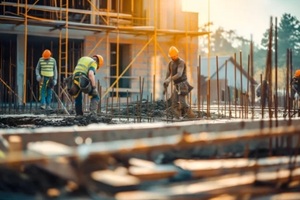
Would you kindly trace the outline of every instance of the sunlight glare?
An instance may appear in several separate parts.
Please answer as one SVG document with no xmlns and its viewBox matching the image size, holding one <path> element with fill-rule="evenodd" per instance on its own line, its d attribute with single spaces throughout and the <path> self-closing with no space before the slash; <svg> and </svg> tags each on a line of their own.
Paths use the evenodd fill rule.
<svg viewBox="0 0 300 200">
<path fill-rule="evenodd" d="M 199 13 L 200 7 L 200 1 L 198 0 L 181 0 L 182 6 L 182 11 L 187 12 L 194 12 Z"/>
</svg>

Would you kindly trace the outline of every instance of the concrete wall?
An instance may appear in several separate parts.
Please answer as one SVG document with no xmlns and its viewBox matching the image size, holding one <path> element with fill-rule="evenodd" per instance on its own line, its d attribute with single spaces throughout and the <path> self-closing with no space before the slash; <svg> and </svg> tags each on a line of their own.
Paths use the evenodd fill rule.
<svg viewBox="0 0 300 200">
<path fill-rule="evenodd" d="M 131 70 L 131 87 L 132 91 L 131 96 L 132 100 L 136 100 L 140 87 L 140 77 L 143 82 L 143 99 L 149 98 L 155 94 L 155 100 L 164 99 L 162 92 L 163 90 L 163 81 L 164 81 L 168 63 L 170 61 L 167 56 L 169 47 L 174 44 L 173 39 L 172 38 L 168 40 L 163 37 L 158 37 L 158 45 L 163 51 L 157 50 L 156 55 L 155 53 L 154 40 L 150 41 L 151 36 L 137 36 L 133 35 L 129 36 L 124 34 L 117 35 L 112 33 L 107 35 L 103 33 L 95 36 L 87 36 L 85 39 L 84 51 L 86 55 L 100 54 L 103 55 L 105 64 L 104 65 L 97 74 L 97 79 L 99 80 L 103 90 L 103 94 L 111 86 L 109 81 L 110 73 L 110 43 L 117 43 L 117 37 L 119 37 L 120 44 L 131 44 L 131 52 L 129 53 L 132 63 L 128 70 Z M 197 39 L 192 39 L 187 48 L 185 42 L 186 40 L 182 38 L 178 38 L 176 42 L 177 46 L 180 51 L 180 57 L 186 61 L 188 70 L 189 81 L 194 85 L 193 95 L 196 100 L 197 88 L 196 90 L 197 76 L 196 70 L 197 62 Z M 102 41 L 98 45 L 97 44 L 98 41 Z"/>
</svg>

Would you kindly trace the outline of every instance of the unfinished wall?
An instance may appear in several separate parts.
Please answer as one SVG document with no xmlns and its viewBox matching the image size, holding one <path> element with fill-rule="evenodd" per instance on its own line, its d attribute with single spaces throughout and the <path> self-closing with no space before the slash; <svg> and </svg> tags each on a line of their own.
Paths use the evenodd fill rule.
<svg viewBox="0 0 300 200">
<path fill-rule="evenodd" d="M 89 3 L 85 1 L 52 1 L 22 2 L 4 1 L 0 2 L 1 10 L 0 14 L 1 22 L 0 33 L 8 33 L 12 36 L 24 34 L 24 44 L 28 50 L 18 50 L 19 53 L 24 53 L 25 73 L 24 78 L 29 80 L 33 88 L 29 90 L 23 81 L 22 87 L 18 93 L 24 91 L 23 101 L 32 101 L 32 91 L 37 95 L 37 87 L 34 75 L 34 69 L 43 49 L 47 48 L 51 50 L 58 63 L 60 76 L 59 85 L 63 78 L 72 73 L 78 59 L 84 55 L 92 55 L 96 53 L 103 55 L 105 62 L 97 76 L 103 89 L 102 93 L 109 96 L 112 88 L 120 88 L 120 84 L 125 82 L 127 86 L 123 88 L 123 93 L 129 90 L 130 97 L 135 99 L 143 89 L 143 98 L 152 97 L 156 100 L 162 98 L 162 83 L 165 72 L 165 67 L 169 61 L 167 54 L 168 48 L 172 45 L 176 45 L 181 51 L 180 55 L 187 63 L 190 72 L 197 66 L 198 36 L 206 33 L 198 32 L 198 13 L 185 13 L 181 11 L 181 0 L 153 1 L 149 0 L 139 1 L 112 1 L 93 1 Z M 113 53 L 110 47 L 115 44 L 116 49 L 121 49 L 120 61 L 112 62 Z M 119 68 L 128 72 L 123 75 L 119 72 L 114 74 L 113 68 Z M 195 73 L 189 73 L 191 82 L 195 82 L 196 78 Z M 115 86 L 111 84 L 120 77 L 120 81 Z M 14 87 L 16 77 L 14 81 L 10 81 L 9 85 Z M 129 76 L 127 79 L 118 76 Z M 20 58 L 17 63 L 24 62 Z M 56 92 L 61 92 L 59 87 Z M 168 18 L 165 13 L 169 13 Z"/>
</svg>

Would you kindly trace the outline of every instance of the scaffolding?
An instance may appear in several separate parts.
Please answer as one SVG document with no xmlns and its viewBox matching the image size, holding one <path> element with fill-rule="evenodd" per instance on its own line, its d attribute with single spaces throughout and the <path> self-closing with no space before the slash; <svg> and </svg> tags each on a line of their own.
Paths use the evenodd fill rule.
<svg viewBox="0 0 300 200">
<path fill-rule="evenodd" d="M 83 48 L 79 54 L 74 56 L 74 52 L 70 52 L 69 40 L 77 34 L 85 34 L 106 33 L 106 40 L 107 42 L 113 34 L 117 45 L 116 54 L 120 54 L 120 35 L 133 35 L 137 36 L 141 35 L 147 38 L 145 44 L 141 49 L 131 60 L 122 72 L 116 71 L 115 80 L 107 89 L 102 96 L 103 97 L 114 89 L 119 90 L 119 81 L 124 75 L 126 71 L 130 68 L 142 51 L 151 44 L 153 44 L 154 50 L 154 66 L 155 72 L 157 65 L 157 56 L 159 52 L 167 60 L 168 58 L 159 42 L 159 37 L 170 37 L 174 42 L 179 38 L 186 38 L 185 53 L 185 57 L 189 58 L 189 47 L 188 43 L 193 41 L 190 38 L 208 35 L 208 32 L 199 31 L 198 26 L 189 22 L 190 19 L 187 13 L 184 14 L 184 27 L 180 29 L 176 27 L 179 22 L 176 17 L 179 8 L 177 0 L 172 12 L 174 17 L 174 21 L 173 28 L 168 28 L 168 23 L 165 27 L 158 22 L 165 16 L 158 13 L 164 6 L 162 2 L 157 0 L 146 0 L 142 1 L 132 0 L 130 2 L 122 0 L 110 0 L 106 1 L 86 0 L 81 1 L 67 0 L 35 1 L 35 2 L 24 0 L 18 0 L 17 2 L 3 1 L 0 4 L 2 11 L 0 18 L 2 24 L 24 25 L 24 34 L 26 39 L 28 35 L 32 35 L 34 30 L 28 30 L 28 27 L 32 27 L 47 28 L 49 30 L 49 35 L 56 36 L 59 40 L 58 52 L 59 69 L 59 78 L 58 83 L 62 82 L 61 78 L 67 77 L 73 70 L 74 66 L 79 56 L 83 54 Z M 24 82 L 24 93 L 23 100 L 26 102 L 27 91 Z M 95 48 L 100 45 L 105 38 L 103 38 L 95 43 Z M 24 78 L 25 83 L 27 75 L 26 65 L 25 63 Z M 25 41 L 24 53 L 26 54 L 27 50 L 27 41 Z M 155 99 L 155 85 L 153 85 L 153 99 Z M 120 63 L 117 59 L 116 66 L 118 71 Z M 149 8 L 144 14 L 141 8 Z M 109 54 L 109 46 L 107 46 L 107 58 Z M 155 74 L 152 81 L 155 83 Z M 87 53 L 93 53 L 93 48 L 92 50 Z M 59 30 L 58 35 L 55 31 Z"/>
</svg>

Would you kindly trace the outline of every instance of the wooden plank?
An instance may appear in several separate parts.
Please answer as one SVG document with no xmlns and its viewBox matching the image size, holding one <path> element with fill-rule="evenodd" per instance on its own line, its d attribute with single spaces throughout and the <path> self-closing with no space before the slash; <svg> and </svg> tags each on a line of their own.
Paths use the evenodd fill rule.
<svg viewBox="0 0 300 200">
<path fill-rule="evenodd" d="M 172 124 L 160 123 L 147 123 L 137 124 L 133 127 L 128 125 L 114 125 L 106 126 L 72 127 L 68 127 L 60 128 L 54 127 L 50 129 L 40 128 L 34 130 L 26 129 L 6 129 L 0 130 L 0 133 L 7 141 L 9 136 L 13 135 L 17 135 L 22 138 L 23 146 L 26 146 L 29 141 L 49 140 L 54 141 L 72 146 L 76 145 L 74 141 L 74 134 L 84 138 L 88 137 L 92 137 L 94 142 L 89 148 L 94 149 L 93 145 L 97 146 L 96 142 L 100 142 L 107 139 L 111 140 L 141 138 L 146 140 L 150 137 L 152 138 L 156 137 L 158 141 L 154 145 L 148 146 L 157 149 L 163 147 L 164 141 L 169 140 L 169 135 L 177 135 L 179 140 L 174 140 L 172 145 L 192 147 L 192 145 L 211 146 L 209 145 L 218 144 L 247 141 L 251 142 L 255 139 L 263 139 L 282 136 L 295 135 L 300 132 L 300 126 L 291 126 L 274 128 L 247 130 L 240 131 L 228 130 L 224 125 L 216 124 L 219 129 L 224 128 L 221 132 L 217 130 L 215 132 L 212 126 L 214 125 L 204 124 L 206 121 L 193 121 L 189 122 L 185 122 Z M 227 127 L 241 128 L 240 123 L 227 123 Z M 258 124 L 249 122 L 248 123 L 254 127 Z M 206 126 L 211 131 L 200 131 L 205 129 Z M 182 134 L 186 134 L 187 137 L 183 138 Z M 300 123 L 297 119 L 294 123 Z M 158 136 L 163 136 L 161 140 Z M 179 144 L 175 144 L 178 142 L 182 142 Z M 282 120 L 280 123 L 284 123 Z"/>
<path fill-rule="evenodd" d="M 255 160 L 253 159 L 242 158 L 226 159 L 214 159 L 204 160 L 182 159 L 178 159 L 173 162 L 178 167 L 192 172 L 194 177 L 200 177 L 207 176 L 218 175 L 226 173 L 229 173 L 240 170 L 248 170 L 259 169 L 269 167 L 288 167 L 291 161 L 290 157 L 286 156 L 273 156 L 275 157 L 260 158 Z M 300 156 L 295 156 L 292 161 L 295 166 L 300 166 Z"/>
<path fill-rule="evenodd" d="M 104 183 L 110 185 L 114 187 L 118 187 L 127 186 L 136 185 L 140 184 L 140 180 L 137 178 L 133 176 L 129 175 L 125 173 L 121 173 L 116 170 L 115 171 L 111 170 L 101 170 L 93 172 L 92 172 L 91 176 L 95 181 Z"/>
<path fill-rule="evenodd" d="M 158 193 L 154 191 L 132 191 L 120 192 L 118 193 L 114 196 L 116 200 L 145 200 L 154 199 L 158 200 L 175 199 L 181 200 L 192 199 L 200 199 L 223 200 L 244 199 L 248 199 L 253 196 L 265 195 L 265 194 L 274 192 L 274 188 L 264 187 L 245 186 L 241 186 L 237 188 L 229 188 L 225 191 L 221 192 L 217 191 L 204 192 L 200 194 L 195 195 L 191 194 L 186 194 L 179 197 L 173 198 L 162 193 Z"/>
<path fill-rule="evenodd" d="M 133 15 L 127 14 L 114 12 L 98 11 L 95 12 L 95 11 L 79 9 L 68 8 L 68 12 L 70 13 L 83 14 L 88 14 L 92 15 L 92 14 L 101 16 L 114 17 L 124 18 L 131 19 Z M 27 4 L 27 7 L 31 9 L 29 10 L 35 10 L 53 12 L 66 12 L 66 8 L 39 5 Z M 0 5 L 7 6 L 20 7 L 25 8 L 25 4 L 20 3 L 6 2 L 1 2 Z"/>
<path fill-rule="evenodd" d="M 116 199 L 120 200 L 129 195 L 131 200 L 140 199 L 147 199 L 145 198 L 140 198 L 144 195 L 149 194 L 154 194 L 159 196 L 163 199 L 173 199 L 180 198 L 184 199 L 188 197 L 192 197 L 197 198 L 210 196 L 210 197 L 223 194 L 235 194 L 233 195 L 248 194 L 249 196 L 249 190 L 242 190 L 241 188 L 253 187 L 257 180 L 266 181 L 286 181 L 289 177 L 293 180 L 300 180 L 300 168 L 298 168 L 293 171 L 292 176 L 290 176 L 289 170 L 281 170 L 277 171 L 276 169 L 272 172 L 253 172 L 238 174 L 240 173 L 229 174 L 224 176 L 220 176 L 198 180 L 187 181 L 176 183 L 164 185 L 157 185 L 149 188 L 143 191 L 132 192 L 132 191 L 125 192 L 121 192 L 116 195 Z M 265 187 L 271 191 L 275 192 L 276 188 L 272 187 Z"/>
<path fill-rule="evenodd" d="M 63 144 L 51 141 L 39 141 L 41 142 L 37 142 L 29 143 L 27 147 L 29 151 L 30 150 L 36 152 L 43 155 L 51 157 L 52 156 L 68 156 L 73 154 L 74 152 L 73 148 Z"/>
<path fill-rule="evenodd" d="M 121 25 L 132 26 L 132 20 L 128 20 L 124 19 L 112 18 L 111 16 L 110 20 L 110 24 L 115 25 Z"/>
<path fill-rule="evenodd" d="M 9 151 L 11 152 L 22 151 L 22 138 L 19 136 L 18 136 L 12 135 L 14 136 L 10 136 L 8 139 L 9 145 Z"/>
<path fill-rule="evenodd" d="M 158 166 L 154 168 L 147 168 L 132 166 L 130 167 L 129 168 L 129 174 L 133 175 L 133 176 L 137 177 L 142 180 L 153 180 L 169 178 L 175 175 L 178 173 L 178 169 L 177 171 L 174 167 L 162 166 Z"/>
<path fill-rule="evenodd" d="M 115 199 L 118 200 L 147 200 L 151 199 L 160 200 L 164 200 L 168 199 L 165 195 L 156 193 L 155 192 L 147 191 L 128 191 L 124 192 L 120 192 L 115 195 Z"/>
<path fill-rule="evenodd" d="M 95 171 L 91 173 L 91 177 L 97 185 L 102 190 L 108 193 L 114 193 L 122 191 L 136 190 L 140 184 L 142 182 L 137 177 L 127 174 L 126 169 L 125 171 L 121 170 L 123 172 L 119 172 L 121 171 L 117 169 L 115 170 L 103 170 Z"/>
<path fill-rule="evenodd" d="M 299 200 L 300 198 L 300 192 L 283 192 L 285 193 L 273 194 L 269 194 L 254 198 L 252 199 L 255 200 Z"/>
<path fill-rule="evenodd" d="M 160 179 L 169 178 L 173 176 L 178 173 L 178 169 L 173 165 L 160 165 L 156 164 L 153 162 L 141 159 L 136 158 L 132 158 L 128 160 L 130 165 L 131 165 L 128 170 L 128 173 L 142 180 L 153 180 Z"/>
<path fill-rule="evenodd" d="M 224 189 L 227 187 L 233 187 L 237 185 L 239 186 L 248 185 L 252 184 L 256 178 L 253 176 L 243 176 L 243 177 L 236 175 L 229 175 L 231 176 L 218 177 L 217 181 L 215 180 L 211 181 L 205 180 L 187 181 L 173 184 L 163 185 L 158 185 L 143 191 L 132 192 L 132 191 L 118 193 L 115 197 L 119 200 L 123 200 L 127 195 L 130 195 L 130 200 L 146 199 L 150 197 L 148 196 L 143 197 L 145 198 L 141 198 L 143 194 L 143 192 L 145 196 L 147 191 L 151 196 L 151 193 L 163 198 L 160 199 L 171 199 L 179 197 L 183 199 L 187 198 L 189 196 L 193 196 L 199 199 L 204 196 L 206 192 L 220 189 Z"/>
<path fill-rule="evenodd" d="M 135 139 L 118 141 L 104 142 L 100 142 L 91 144 L 87 146 L 84 145 L 77 148 L 79 152 L 81 148 L 87 153 L 94 154 L 94 155 L 106 153 L 107 154 L 113 153 L 126 154 L 134 152 L 137 153 L 154 150 L 160 150 L 169 149 L 174 147 L 183 148 L 189 148 L 201 145 L 201 147 L 210 146 L 214 144 L 225 144 L 246 141 L 271 138 L 273 137 L 293 135 L 297 135 L 300 130 L 300 126 L 293 126 L 289 127 L 279 127 L 275 129 L 249 130 L 239 131 L 209 132 L 192 133 L 184 132 L 180 134 L 168 136 Z"/>
<path fill-rule="evenodd" d="M 49 156 L 62 156 L 60 155 L 69 156 L 81 156 L 85 158 L 88 156 L 97 156 L 113 154 L 120 154 L 141 153 L 145 152 L 169 149 L 174 147 L 183 148 L 190 148 L 194 146 L 202 145 L 204 147 L 208 145 L 246 140 L 251 140 L 255 138 L 269 138 L 272 136 L 297 134 L 298 129 L 295 127 L 285 127 L 283 131 L 282 128 L 256 131 L 238 132 L 240 133 L 234 132 L 208 133 L 190 134 L 186 133 L 182 135 L 181 134 L 161 137 L 143 138 L 138 139 L 118 140 L 113 141 L 97 142 L 87 145 L 83 145 L 76 147 L 69 147 L 59 143 L 48 141 L 32 143 L 27 148 L 41 154 Z M 24 139 L 26 135 L 39 136 L 41 139 L 43 134 L 24 134 Z M 91 131 L 95 133 L 95 129 Z"/>
<path fill-rule="evenodd" d="M 18 152 L 10 152 L 6 153 L 3 157 L 0 158 L 0 165 L 13 166 L 18 166 L 23 164 L 32 163 L 42 163 L 46 162 L 47 158 L 46 157 L 35 152 L 29 151 L 22 151 Z"/>
<path fill-rule="evenodd" d="M 127 88 L 113 88 L 115 89 L 110 91 L 110 92 L 115 91 L 113 92 L 118 92 L 116 91 L 121 92 L 125 92 L 134 93 L 138 93 L 141 91 L 139 89 Z"/>
</svg>

